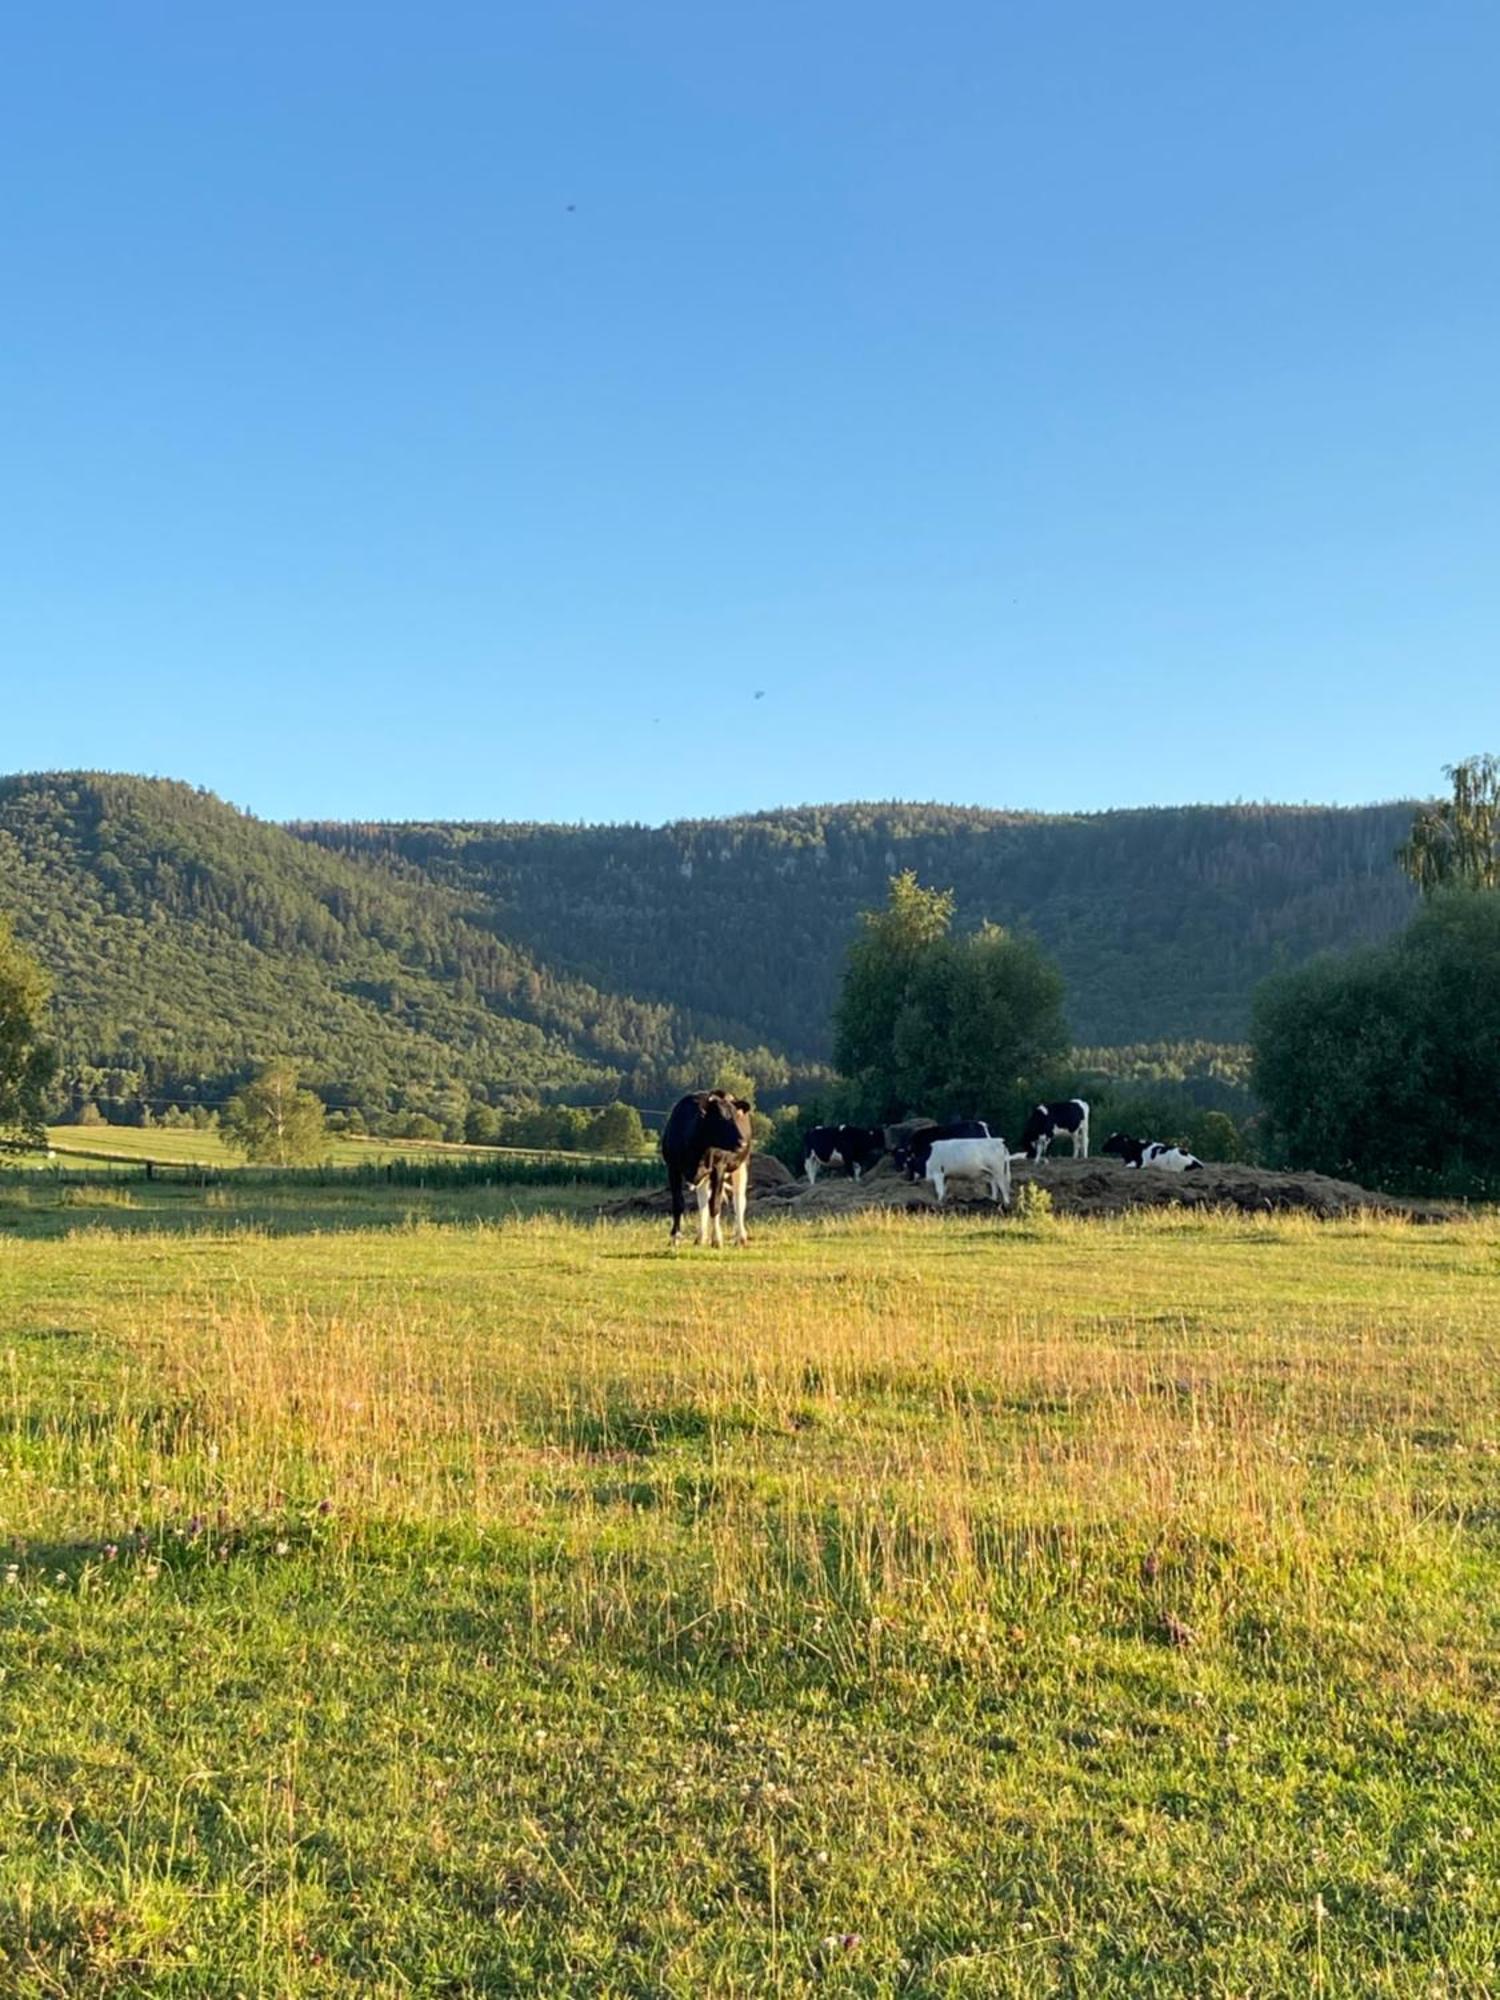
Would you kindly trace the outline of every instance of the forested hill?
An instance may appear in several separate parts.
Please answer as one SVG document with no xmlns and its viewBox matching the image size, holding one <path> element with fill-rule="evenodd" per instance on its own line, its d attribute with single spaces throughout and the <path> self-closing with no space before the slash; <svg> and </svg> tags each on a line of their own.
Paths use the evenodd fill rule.
<svg viewBox="0 0 1500 2000">
<path fill-rule="evenodd" d="M 888 877 L 902 867 L 957 893 L 961 922 L 997 921 L 1031 928 L 1063 966 L 1073 1032 L 1085 1044 L 1238 1039 L 1245 1033 L 1251 989 L 1274 966 L 1392 931 L 1413 903 L 1391 854 L 1411 821 L 1408 805 L 1349 810 L 1232 807 L 1040 818 L 938 807 L 855 805 L 664 827 L 266 825 L 185 784 L 93 773 L 0 779 L 0 906 L 52 974 L 59 1048 L 79 1094 L 105 1103 L 216 1100 L 270 1055 L 291 1054 L 330 1101 L 377 1113 L 414 1107 L 453 1122 L 440 1097 L 627 1096 L 650 1105 L 729 1060 L 752 1070 L 766 1087 L 803 1091 L 797 1070 L 826 1060 L 837 973 L 860 909 L 882 902 Z"/>
<path fill-rule="evenodd" d="M 269 1056 L 291 1054 L 330 1101 L 377 1112 L 408 1106 L 428 1110 L 444 1092 L 481 1093 L 495 1101 L 564 1089 L 577 1098 L 603 1098 L 621 1088 L 648 1101 L 719 1053 L 700 1044 L 715 1024 L 694 1021 L 678 1006 L 640 1003 L 552 970 L 487 927 L 468 922 L 455 891 L 408 870 L 329 852 L 180 783 L 90 773 L 0 778 L 0 906 L 54 981 L 53 1028 L 77 1093 L 115 1107 L 217 1099 Z"/>
<path fill-rule="evenodd" d="M 524 950 L 595 985 L 735 1019 L 744 1035 L 809 1058 L 827 1057 L 829 1017 L 843 951 L 862 909 L 881 901 L 892 872 L 914 868 L 924 883 L 956 890 L 961 923 L 996 922 L 1030 928 L 1063 967 L 1073 1034 L 1087 1044 L 1244 1037 L 1253 986 L 1276 966 L 1389 933 L 1410 913 L 1415 897 L 1392 858 L 1413 817 L 1410 803 L 1351 809 L 1238 806 L 1126 811 L 1049 818 L 935 806 L 854 804 L 649 828 L 462 824 L 296 827 L 301 837 L 359 858 L 391 857 L 450 888 Z"/>
</svg>

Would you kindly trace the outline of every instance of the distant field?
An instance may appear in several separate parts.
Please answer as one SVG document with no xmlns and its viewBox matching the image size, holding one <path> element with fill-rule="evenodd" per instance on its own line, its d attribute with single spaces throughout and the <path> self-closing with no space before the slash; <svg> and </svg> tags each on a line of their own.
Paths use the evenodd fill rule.
<svg viewBox="0 0 1500 2000">
<path fill-rule="evenodd" d="M 591 1222 L 578 1192 L 129 1187 L 0 1191 L 0 1465 L 0 1991 L 22 1995 L 610 1995 L 1482 1995 L 1500 1992 L 1500 1222 L 1411 1226 L 1165 1217 L 1051 1225 L 884 1215 L 819 1224 L 764 1217 L 748 1252 L 666 1254 L 662 1226 Z"/>
<path fill-rule="evenodd" d="M 180 1128 L 107 1126 L 56 1126 L 48 1129 L 48 1141 L 56 1156 L 85 1160 L 113 1158 L 134 1162 L 147 1160 L 228 1168 L 244 1166 L 244 1157 L 226 1145 L 214 1128 L 201 1131 Z M 392 1159 L 477 1159 L 497 1149 L 394 1139 L 349 1138 L 329 1135 L 321 1157 L 335 1166 L 351 1166 Z M 29 1163 L 42 1164 L 38 1155 Z"/>
</svg>

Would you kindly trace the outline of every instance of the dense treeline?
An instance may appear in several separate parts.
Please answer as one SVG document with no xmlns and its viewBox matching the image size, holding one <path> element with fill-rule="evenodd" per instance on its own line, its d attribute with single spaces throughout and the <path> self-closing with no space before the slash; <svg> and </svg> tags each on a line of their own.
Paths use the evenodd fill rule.
<svg viewBox="0 0 1500 2000">
<path fill-rule="evenodd" d="M 452 888 L 300 841 L 183 784 L 76 773 L 0 780 L 0 908 L 50 973 L 63 1110 L 76 1114 L 91 1102 L 113 1118 L 223 1100 L 265 1063 L 288 1053 L 330 1106 L 355 1109 L 372 1125 L 402 1113 L 459 1126 L 474 1099 L 514 1109 L 558 1093 L 596 1104 L 622 1094 L 647 1103 L 729 1061 L 774 1090 L 793 1080 L 781 1055 L 713 1040 L 681 1009 L 596 990 L 579 978 L 555 973 L 467 912 Z"/>
<path fill-rule="evenodd" d="M 862 910 L 880 903 L 890 876 L 909 868 L 925 883 L 952 890 L 970 928 L 987 921 L 1031 932 L 1064 974 L 1071 1030 L 1081 1043 L 1114 1044 L 1180 1039 L 1243 1042 L 1254 988 L 1265 975 L 1325 950 L 1387 937 L 1410 915 L 1416 896 L 1393 860 L 1413 810 L 1401 804 L 1348 810 L 1247 806 L 1128 811 L 1054 819 L 937 806 L 847 805 L 652 828 L 507 825 L 302 826 L 303 838 L 354 856 L 391 859 L 451 888 L 520 947 L 594 985 L 684 1006 L 731 1038 L 826 1060 L 839 971 Z"/>
<path fill-rule="evenodd" d="M 763 1106 L 813 1098 L 825 1077 L 838 975 L 861 909 L 880 903 L 891 875 L 907 868 L 957 895 L 961 930 L 993 920 L 1036 939 L 1064 974 L 1069 1027 L 1088 1047 L 1080 1065 L 1139 1085 L 1171 1083 L 1201 1106 L 1243 1109 L 1243 1060 L 1216 1047 L 1243 1037 L 1257 979 L 1327 947 L 1381 939 L 1400 926 L 1414 895 L 1391 858 L 1410 821 L 1410 809 L 1206 808 L 1057 820 L 930 806 L 853 805 L 653 829 L 508 826 L 273 827 L 185 785 L 94 773 L 0 779 L 0 906 L 51 976 L 62 1111 L 121 1119 L 222 1104 L 268 1062 L 289 1056 L 336 1117 L 366 1129 L 465 1132 L 476 1107 L 521 1117 L 562 1100 L 599 1107 L 617 1098 L 658 1109 L 680 1090 L 730 1073 L 753 1081 Z"/>
</svg>

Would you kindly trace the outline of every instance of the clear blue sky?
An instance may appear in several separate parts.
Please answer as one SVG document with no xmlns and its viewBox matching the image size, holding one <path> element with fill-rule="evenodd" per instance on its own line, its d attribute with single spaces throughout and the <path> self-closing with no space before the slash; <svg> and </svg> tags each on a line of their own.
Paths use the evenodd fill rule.
<svg viewBox="0 0 1500 2000">
<path fill-rule="evenodd" d="M 664 818 L 818 799 L 901 796 L 1056 809 L 1241 796 L 1351 801 L 1437 789 L 1442 763 L 1500 742 L 1500 21 L 1492 0 L 1240 5 L 979 0 L 587 4 L 160 4 L 11 7 L 0 30 L 0 769 L 91 765 L 188 777 L 266 816 Z"/>
</svg>

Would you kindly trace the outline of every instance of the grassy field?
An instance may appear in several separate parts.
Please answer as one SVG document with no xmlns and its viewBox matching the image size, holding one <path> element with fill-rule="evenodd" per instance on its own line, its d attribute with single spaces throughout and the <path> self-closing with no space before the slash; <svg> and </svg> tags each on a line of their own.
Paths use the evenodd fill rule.
<svg viewBox="0 0 1500 2000">
<path fill-rule="evenodd" d="M 748 1252 L 664 1254 L 663 1228 L 557 1214 L 539 1191 L 169 1190 L 143 1187 L 1 1201 L 0 1990 L 20 1995 L 384 1994 L 1481 1995 L 1500 1992 L 1500 1228 L 1151 1218 L 1075 1225 L 878 1216 L 824 1225 L 767 1218 Z"/>
<path fill-rule="evenodd" d="M 48 1144 L 58 1160 L 98 1163 L 114 1160 L 135 1165 L 148 1159 L 160 1163 L 232 1169 L 244 1167 L 244 1157 L 226 1144 L 217 1129 L 105 1126 L 50 1126 L 47 1133 Z M 500 1150 L 423 1141 L 347 1137 L 329 1134 L 322 1154 L 327 1163 L 341 1168 L 391 1160 L 477 1160 Z M 40 1167 L 48 1164 L 40 1153 L 16 1155 L 17 1164 Z M 582 1154 L 570 1157 L 597 1159 L 596 1154 Z"/>
</svg>

